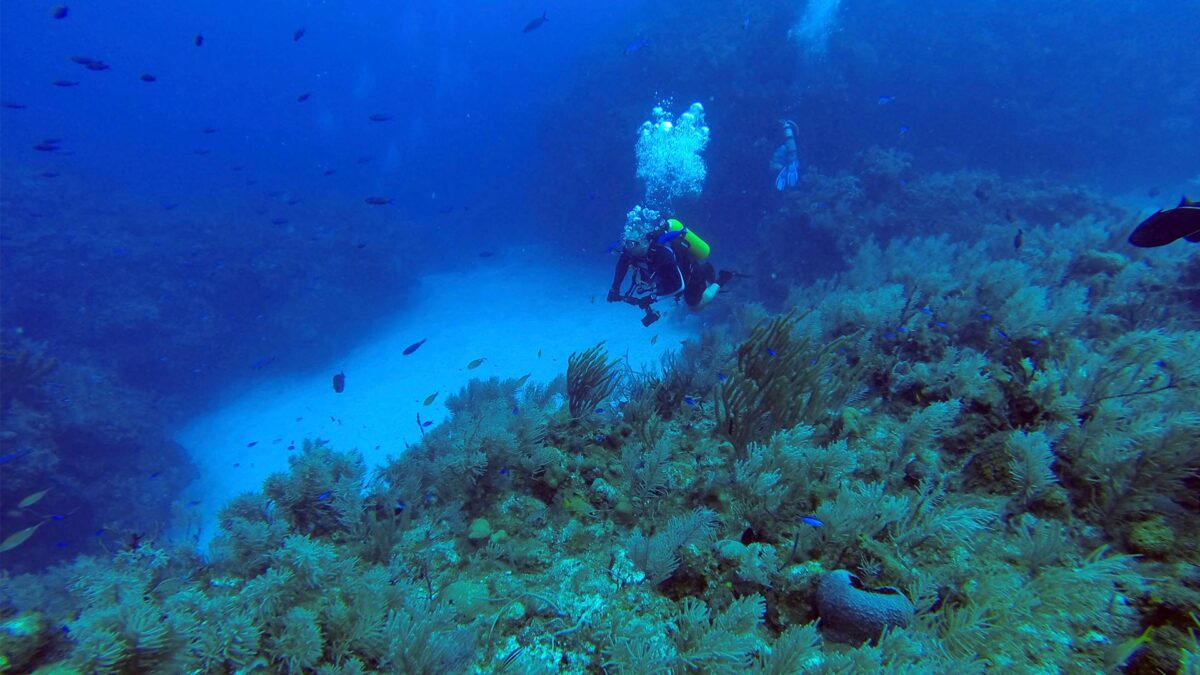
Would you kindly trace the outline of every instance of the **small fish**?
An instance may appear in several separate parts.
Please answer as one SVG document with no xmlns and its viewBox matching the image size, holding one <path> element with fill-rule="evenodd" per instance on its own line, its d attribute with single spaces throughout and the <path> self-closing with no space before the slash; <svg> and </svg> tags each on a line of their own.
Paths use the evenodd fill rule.
<svg viewBox="0 0 1200 675">
<path fill-rule="evenodd" d="M 8 109 L 13 109 L 15 110 L 28 108 L 26 104 L 16 102 L 8 101 L 4 102 L 0 104 L 3 108 Z"/>
<path fill-rule="evenodd" d="M 368 204 L 373 205 L 386 205 L 391 204 L 393 200 L 391 198 L 376 196 L 367 197 L 364 201 Z"/>
<path fill-rule="evenodd" d="M 510 473 L 507 467 L 501 467 L 498 472 L 500 476 L 506 476 Z"/>
<path fill-rule="evenodd" d="M 406 509 L 406 503 L 402 500 L 397 500 L 396 505 L 393 511 L 394 515 L 398 515 Z"/>
<path fill-rule="evenodd" d="M 252 441 L 248 443 L 246 447 L 249 448 L 256 446 L 258 442 L 256 441 Z"/>
<path fill-rule="evenodd" d="M 368 120 L 375 122 L 387 122 L 392 120 L 396 116 L 389 114 L 375 113 L 368 116 Z"/>
<path fill-rule="evenodd" d="M 606 410 L 602 407 L 597 407 L 594 412 L 597 414 L 603 414 Z"/>
<path fill-rule="evenodd" d="M 773 358 L 777 357 L 777 352 L 772 348 L 768 347 L 766 350 L 769 356 Z"/>
<path fill-rule="evenodd" d="M 216 133 L 219 129 L 209 126 L 207 126 L 203 128 L 202 127 L 201 132 L 205 134 L 212 134 Z"/>
<path fill-rule="evenodd" d="M 427 420 L 422 423 L 423 427 L 427 428 L 433 424 L 433 422 Z"/>
<path fill-rule="evenodd" d="M 50 519 L 56 521 L 62 521 L 66 519 L 66 515 L 55 514 L 50 516 Z"/>
<path fill-rule="evenodd" d="M 322 176 L 330 176 L 335 174 L 337 170 L 333 169 L 327 169 L 323 172 Z"/>
<path fill-rule="evenodd" d="M 804 523 L 809 525 L 815 528 L 819 528 L 824 526 L 824 522 L 814 516 L 810 515 L 804 515 L 800 516 L 800 520 Z"/>
<path fill-rule="evenodd" d="M 544 11 L 542 15 L 528 22 L 524 28 L 522 33 L 529 33 L 539 28 L 549 20 L 545 11 Z"/>
<path fill-rule="evenodd" d="M 515 405 L 514 405 L 511 411 L 512 416 L 515 417 L 519 416 L 519 407 Z"/>
<path fill-rule="evenodd" d="M 438 396 L 439 392 L 434 392 L 425 398 L 423 404 L 425 406 L 431 405 Z"/>
<path fill-rule="evenodd" d="M 105 536 L 103 535 L 107 532 L 105 528 L 98 528 L 98 529 L 94 531 L 93 536 L 100 537 Z"/>
<path fill-rule="evenodd" d="M 684 403 L 689 406 L 695 406 L 697 403 L 696 399 L 690 396 L 686 396 L 682 399 Z"/>
<path fill-rule="evenodd" d="M 319 501 L 323 501 L 329 498 L 331 494 L 331 491 L 326 491 L 317 496 L 317 500 Z"/>
<path fill-rule="evenodd" d="M 642 40 L 637 40 L 627 44 L 623 50 L 623 55 L 629 55 L 634 53 L 646 46 L 646 42 Z"/>
<path fill-rule="evenodd" d="M 288 218 L 284 217 L 277 217 L 271 219 L 271 224 L 276 225 L 281 225 L 286 224 L 290 222 Z"/>
<path fill-rule="evenodd" d="M 67 18 L 69 11 L 68 5 L 57 5 L 52 8 L 51 13 L 52 18 L 60 20 Z"/>
<path fill-rule="evenodd" d="M 1022 246 L 1023 242 L 1023 229 L 1018 229 L 1016 235 L 1014 236 L 1013 243 L 1014 250 L 1020 250 Z"/>
<path fill-rule="evenodd" d="M 18 503 L 18 508 L 26 508 L 33 505 L 39 501 L 49 492 L 50 488 L 47 488 L 31 494 Z"/>
<path fill-rule="evenodd" d="M 901 125 L 899 129 L 899 134 L 902 135 L 906 134 L 910 131 L 910 127 L 907 125 Z"/>
<path fill-rule="evenodd" d="M 422 339 L 405 348 L 401 354 L 405 356 L 410 355 L 417 351 L 428 339 Z"/>
<path fill-rule="evenodd" d="M 3 540 L 0 544 L 0 552 L 11 550 L 20 545 L 30 538 L 45 521 L 42 521 L 35 525 L 25 528 L 14 533 Z"/>
<path fill-rule="evenodd" d="M 729 378 L 722 372 L 718 372 L 717 376 L 719 381 L 723 382 L 727 380 Z"/>
<path fill-rule="evenodd" d="M 537 358 L 539 358 L 539 360 L 542 356 L 542 350 L 540 347 L 537 352 Z"/>
<path fill-rule="evenodd" d="M 152 74 L 146 73 L 141 74 L 139 79 L 144 82 L 151 83 L 156 82 L 157 78 Z"/>
<path fill-rule="evenodd" d="M 478 256 L 481 258 L 490 258 L 494 256 L 495 252 L 488 250 L 479 252 Z"/>
<path fill-rule="evenodd" d="M 486 359 L 486 357 L 480 357 L 468 363 L 466 367 L 470 370 L 479 367 Z"/>
<path fill-rule="evenodd" d="M 344 372 L 340 372 L 332 377 L 332 385 L 335 392 L 340 394 L 345 390 L 345 376 Z"/>
<path fill-rule="evenodd" d="M 149 476 L 149 480 L 155 480 L 159 478 L 161 474 L 162 473 L 157 471 L 152 473 Z"/>
<path fill-rule="evenodd" d="M 304 102 L 308 100 L 311 96 L 311 92 L 304 92 L 297 96 L 296 101 L 299 102 Z"/>
<path fill-rule="evenodd" d="M 187 504 L 188 507 L 191 508 L 199 505 L 202 502 L 199 500 L 190 500 Z"/>
<path fill-rule="evenodd" d="M 531 375 L 531 373 L 528 373 L 517 379 L 515 386 L 517 388 L 521 387 L 527 382 Z"/>
<path fill-rule="evenodd" d="M 988 312 L 984 312 L 979 315 L 979 316 L 981 320 L 986 322 L 991 320 L 992 316 Z"/>
<path fill-rule="evenodd" d="M 79 83 L 75 81 L 63 79 L 53 80 L 52 84 L 55 86 L 64 88 L 77 86 Z"/>
<path fill-rule="evenodd" d="M 109 65 L 101 61 L 94 61 L 84 65 L 88 70 L 97 72 L 112 69 Z"/>
<path fill-rule="evenodd" d="M 196 47 L 200 47 L 203 45 L 205 38 L 201 33 L 197 33 L 193 38 L 193 42 Z"/>
<path fill-rule="evenodd" d="M 271 356 L 261 357 L 251 364 L 251 368 L 254 370 L 260 370 L 273 363 L 276 357 L 272 354 Z"/>
<path fill-rule="evenodd" d="M 74 63 L 82 65 L 88 65 L 94 63 L 99 63 L 99 61 L 90 57 L 76 55 L 69 57 L 69 60 Z"/>
<path fill-rule="evenodd" d="M 60 548 L 67 548 L 70 546 L 69 542 L 68 542 L 64 540 L 61 540 L 55 543 L 55 547 Z"/>
<path fill-rule="evenodd" d="M 751 22 L 751 18 L 749 14 L 744 15 L 742 23 L 742 30 L 744 31 L 748 30 Z"/>
<path fill-rule="evenodd" d="M 294 31 L 293 36 L 293 41 L 297 42 L 304 36 L 306 32 L 306 28 L 300 27 Z"/>
<path fill-rule="evenodd" d="M 878 105 L 887 105 L 895 100 L 895 96 L 885 95 L 879 97 L 878 101 Z"/>
<path fill-rule="evenodd" d="M 1030 345 L 1035 346 L 1041 345 L 1042 341 L 1038 339 L 1031 339 L 1028 341 Z"/>
</svg>

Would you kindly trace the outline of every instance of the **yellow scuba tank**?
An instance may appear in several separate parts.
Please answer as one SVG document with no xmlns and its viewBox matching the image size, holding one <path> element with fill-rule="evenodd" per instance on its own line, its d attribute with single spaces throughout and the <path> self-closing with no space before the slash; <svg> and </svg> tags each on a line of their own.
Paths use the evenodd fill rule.
<svg viewBox="0 0 1200 675">
<path fill-rule="evenodd" d="M 683 245 L 697 261 L 704 261 L 710 254 L 710 246 L 690 229 L 687 229 L 678 219 L 668 219 L 668 231 L 674 231 L 685 230 L 682 236 Z"/>
</svg>

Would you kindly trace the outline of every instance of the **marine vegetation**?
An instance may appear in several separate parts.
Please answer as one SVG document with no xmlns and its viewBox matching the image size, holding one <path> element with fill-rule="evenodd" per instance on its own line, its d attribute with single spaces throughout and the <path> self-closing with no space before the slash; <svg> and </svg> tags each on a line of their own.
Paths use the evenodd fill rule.
<svg viewBox="0 0 1200 675">
<path fill-rule="evenodd" d="M 1189 264 L 1183 251 L 1122 248 L 1122 219 L 1081 217 L 1052 226 L 1025 223 L 1019 248 L 1008 225 L 982 225 L 971 244 L 940 234 L 859 241 L 845 272 L 832 281 L 792 282 L 780 314 L 747 303 L 731 325 L 710 329 L 648 373 L 610 359 L 599 344 L 572 356 L 567 374 L 548 384 L 519 379 L 473 380 L 446 401 L 451 416 L 386 465 L 369 469 L 355 450 L 308 441 L 282 472 L 224 507 L 219 534 L 206 551 L 150 536 L 36 575 L 5 576 L 0 584 L 0 643 L 11 670 L 198 672 L 860 673 L 865 672 L 1171 672 L 1196 668 L 1199 600 L 1200 336 L 1194 311 L 1182 302 L 1160 311 Z"/>
</svg>

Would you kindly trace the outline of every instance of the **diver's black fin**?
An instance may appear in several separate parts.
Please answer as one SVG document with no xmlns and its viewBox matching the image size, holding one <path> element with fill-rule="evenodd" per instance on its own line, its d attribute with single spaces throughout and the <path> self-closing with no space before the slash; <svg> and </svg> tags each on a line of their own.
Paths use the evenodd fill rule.
<svg viewBox="0 0 1200 675">
<path fill-rule="evenodd" d="M 1190 206 L 1200 206 L 1200 201 L 1194 200 L 1190 200 L 1184 195 L 1183 195 L 1179 204 L 1177 208 L 1185 207 Z"/>
</svg>

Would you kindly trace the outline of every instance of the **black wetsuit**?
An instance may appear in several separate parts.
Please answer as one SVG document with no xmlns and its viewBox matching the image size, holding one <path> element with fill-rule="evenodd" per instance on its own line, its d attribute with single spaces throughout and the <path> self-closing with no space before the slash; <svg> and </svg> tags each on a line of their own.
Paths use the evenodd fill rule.
<svg viewBox="0 0 1200 675">
<path fill-rule="evenodd" d="M 660 297 L 681 294 L 688 305 L 694 307 L 699 304 L 707 285 L 716 282 L 716 276 L 712 264 L 698 262 L 685 250 L 677 250 L 673 245 L 655 243 L 650 244 L 647 254 L 643 257 L 634 256 L 627 251 L 623 252 L 617 262 L 610 291 L 610 299 L 615 294 L 620 296 L 620 288 L 631 266 L 639 268 L 643 281 L 653 282 L 655 289 L 654 295 Z"/>
</svg>

